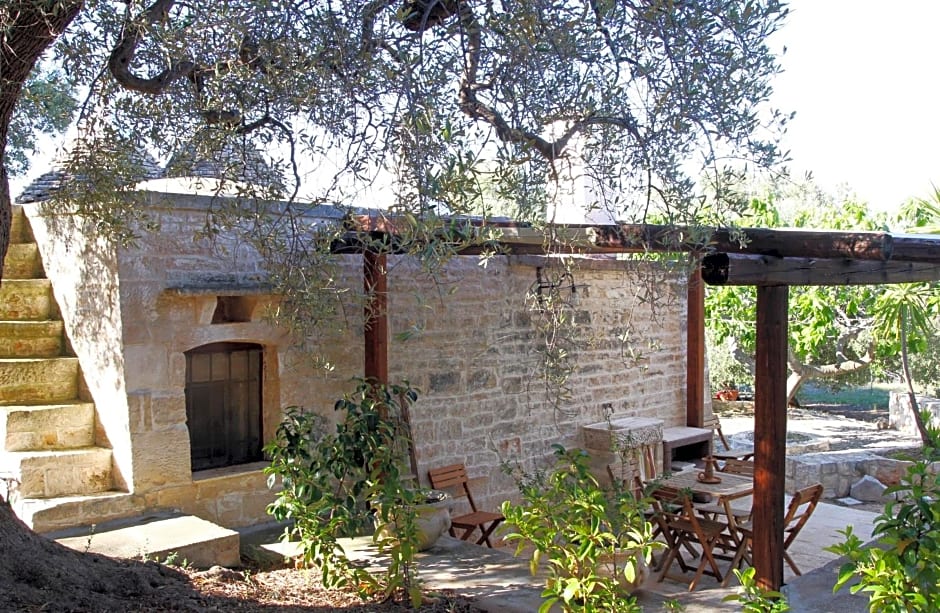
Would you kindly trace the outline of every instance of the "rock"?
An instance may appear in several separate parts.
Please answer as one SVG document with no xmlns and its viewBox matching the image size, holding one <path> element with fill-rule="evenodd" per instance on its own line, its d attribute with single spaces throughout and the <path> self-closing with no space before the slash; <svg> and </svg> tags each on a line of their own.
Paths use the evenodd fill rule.
<svg viewBox="0 0 940 613">
<path fill-rule="evenodd" d="M 859 480 L 851 485 L 850 492 L 851 497 L 861 501 L 872 502 L 879 502 L 884 500 L 884 493 L 886 486 L 877 479 L 869 475 L 865 475 Z"/>
<path fill-rule="evenodd" d="M 853 506 L 863 504 L 860 500 L 854 498 L 848 497 L 838 498 L 837 502 L 847 506 Z"/>
</svg>

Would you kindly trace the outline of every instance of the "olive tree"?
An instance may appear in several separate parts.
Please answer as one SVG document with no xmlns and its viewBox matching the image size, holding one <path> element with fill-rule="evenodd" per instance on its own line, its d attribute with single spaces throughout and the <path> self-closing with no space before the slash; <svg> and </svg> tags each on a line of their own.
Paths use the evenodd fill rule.
<svg viewBox="0 0 940 613">
<path fill-rule="evenodd" d="M 321 202 L 356 204 L 357 190 L 378 180 L 394 195 L 394 208 L 422 222 L 440 213 L 489 212 L 499 207 L 521 220 L 540 220 L 573 158 L 595 186 L 588 205 L 607 208 L 616 219 L 642 220 L 655 213 L 658 219 L 694 224 L 707 195 L 730 207 L 738 203 L 732 189 L 745 164 L 769 165 L 780 159 L 775 139 L 787 117 L 765 106 L 778 65 L 765 40 L 785 19 L 787 9 L 780 1 L 706 0 L 699 2 L 585 0 L 480 1 L 466 0 L 376 0 L 344 3 L 300 0 L 239 0 L 227 2 L 15 0 L 0 7 L 2 89 L 0 93 L 0 147 L 5 147 L 14 112 L 23 112 L 23 88 L 37 59 L 49 50 L 49 61 L 87 95 L 80 120 L 87 143 L 73 161 L 98 191 L 119 189 L 132 175 L 92 171 L 129 158 L 118 150 L 138 146 L 164 160 L 184 142 L 259 148 L 284 179 L 262 195 L 296 203 Z M 0 191 L 0 250 L 6 249 L 10 194 L 4 169 Z"/>
<path fill-rule="evenodd" d="M 808 380 L 845 378 L 867 370 L 891 353 L 887 339 L 875 333 L 876 315 L 884 308 L 878 300 L 884 289 L 877 286 L 801 286 L 791 288 L 788 311 L 788 363 L 787 400 L 792 403 L 801 386 Z M 784 207 L 776 196 L 753 200 L 747 213 L 737 221 L 743 226 L 816 228 L 838 230 L 885 230 L 885 215 L 871 212 L 866 205 L 849 198 L 837 203 L 829 196 L 810 185 Z M 715 375 L 719 378 L 726 372 L 740 372 L 752 363 L 756 339 L 756 292 L 754 287 L 710 287 L 706 295 L 706 330 L 709 341 L 710 360 L 723 366 Z M 735 355 L 714 355 L 720 351 L 733 351 Z"/>
</svg>

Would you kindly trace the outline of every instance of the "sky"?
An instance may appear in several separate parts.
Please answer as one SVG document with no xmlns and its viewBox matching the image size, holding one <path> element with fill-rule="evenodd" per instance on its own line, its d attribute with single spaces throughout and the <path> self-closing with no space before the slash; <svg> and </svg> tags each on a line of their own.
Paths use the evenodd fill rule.
<svg viewBox="0 0 940 613">
<path fill-rule="evenodd" d="M 909 197 L 927 197 L 932 191 L 931 183 L 940 184 L 940 38 L 935 32 L 940 21 L 940 0 L 792 0 L 789 21 L 770 41 L 771 48 L 779 53 L 784 72 L 775 79 L 772 105 L 786 112 L 797 112 L 782 143 L 792 156 L 788 166 L 796 178 L 810 170 L 818 184 L 833 194 L 848 189 L 877 210 L 894 211 Z M 30 179 L 47 170 L 48 161 L 38 161 L 27 177 L 11 180 L 11 191 L 15 198 Z"/>
<path fill-rule="evenodd" d="M 940 18 L 940 0 L 792 0 L 787 24 L 769 42 L 778 53 L 784 44 L 787 50 L 779 59 L 785 71 L 774 80 L 773 105 L 782 110 L 797 112 L 783 143 L 791 151 L 790 169 L 796 177 L 810 170 L 819 186 L 833 193 L 845 185 L 875 209 L 893 212 L 910 197 L 928 197 L 934 183 L 940 188 L 940 38 L 936 34 Z"/>
</svg>

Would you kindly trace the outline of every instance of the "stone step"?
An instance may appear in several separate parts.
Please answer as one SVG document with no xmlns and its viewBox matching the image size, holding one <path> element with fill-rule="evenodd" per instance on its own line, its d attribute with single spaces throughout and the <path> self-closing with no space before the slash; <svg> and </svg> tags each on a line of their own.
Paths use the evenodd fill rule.
<svg viewBox="0 0 940 613">
<path fill-rule="evenodd" d="M 113 487 L 112 470 L 112 453 L 110 449 L 95 447 L 48 451 L 10 452 L 0 455 L 0 466 L 15 477 L 18 481 L 17 490 L 18 495 L 24 498 L 51 498 L 73 495 L 84 495 L 109 491 Z"/>
<path fill-rule="evenodd" d="M 7 359 L 0 359 L 0 406 L 60 403 L 76 399 L 78 394 L 78 382 L 79 366 L 77 358 L 69 357 L 53 358 Z"/>
<path fill-rule="evenodd" d="M 75 402 L 44 405 L 12 406 L 0 407 L 0 443 L 7 452 L 82 448 L 94 446 L 95 440 L 95 404 L 76 401 Z"/>
<path fill-rule="evenodd" d="M 36 532 L 45 533 L 70 529 L 89 524 L 89 518 L 94 518 L 95 524 L 141 515 L 146 509 L 145 498 L 127 492 L 109 491 L 90 495 L 66 496 L 51 498 L 26 498 L 14 497 L 11 503 L 17 515 Z"/>
<path fill-rule="evenodd" d="M 198 568 L 206 568 L 217 565 L 228 567 L 240 566 L 239 533 L 194 516 L 156 513 L 127 521 L 95 525 L 94 530 L 88 529 L 47 535 L 66 546 L 79 551 L 89 551 L 113 557 L 133 559 L 166 560 L 171 557 L 178 563 L 185 561 Z"/>
<path fill-rule="evenodd" d="M 4 262 L 3 279 L 31 279 L 44 278 L 45 275 L 37 243 L 10 243 Z"/>
<path fill-rule="evenodd" d="M 47 279 L 4 279 L 0 289 L 0 320 L 45 320 L 56 319 L 58 315 L 58 310 L 51 293 L 51 282 Z"/>
<path fill-rule="evenodd" d="M 22 206 L 15 204 L 12 208 L 12 219 L 10 235 L 10 243 L 30 243 L 35 241 L 30 225 L 26 217 Z"/>
<path fill-rule="evenodd" d="M 59 320 L 49 320 L 45 321 L 0 321 L 0 358 L 48 358 L 61 356 L 64 349 L 63 322 Z"/>
</svg>

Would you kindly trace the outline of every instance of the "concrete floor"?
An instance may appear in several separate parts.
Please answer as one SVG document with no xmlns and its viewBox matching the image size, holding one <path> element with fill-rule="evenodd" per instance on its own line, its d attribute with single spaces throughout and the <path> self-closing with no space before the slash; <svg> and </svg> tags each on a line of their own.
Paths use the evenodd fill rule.
<svg viewBox="0 0 940 613">
<path fill-rule="evenodd" d="M 487 549 L 444 536 L 429 550 L 419 555 L 419 573 L 429 589 L 451 589 L 462 595 L 474 598 L 478 606 L 493 613 L 529 613 L 537 611 L 540 605 L 544 579 L 530 575 L 528 558 L 515 558 L 509 548 Z M 864 541 L 870 540 L 875 514 L 821 502 L 789 552 L 804 575 L 796 577 L 785 564 L 784 591 L 794 613 L 850 613 L 867 611 L 868 598 L 863 595 L 850 595 L 847 588 L 834 595 L 832 589 L 841 562 L 834 555 L 823 550 L 826 546 L 842 541 L 837 531 L 851 524 L 855 533 Z M 688 613 L 739 611 L 740 605 L 723 601 L 724 596 L 737 592 L 736 582 L 724 589 L 711 577 L 704 577 L 694 592 L 688 592 L 688 585 L 667 579 L 660 583 L 652 575 L 637 594 L 644 611 L 662 611 L 664 602 L 674 599 L 683 605 Z M 368 559 L 370 563 L 381 564 L 366 539 L 348 543 L 350 557 Z M 292 554 L 283 543 L 265 546 L 286 556 Z"/>
<path fill-rule="evenodd" d="M 422 555 L 420 563 L 421 575 L 431 588 L 452 589 L 462 594 L 476 597 L 478 605 L 488 611 L 527 613 L 537 611 L 542 600 L 539 596 L 544 584 L 540 579 L 531 577 L 526 558 L 513 558 L 508 550 L 489 550 L 444 537 L 429 551 Z M 874 514 L 845 507 L 821 503 L 789 551 L 804 575 L 798 577 L 785 565 L 785 593 L 794 613 L 867 612 L 868 597 L 861 595 L 851 595 L 846 588 L 834 595 L 832 589 L 841 563 L 836 556 L 822 549 L 842 540 L 837 531 L 851 524 L 855 533 L 865 542 L 871 538 Z M 736 582 L 722 589 L 712 577 L 704 577 L 695 592 L 689 592 L 686 585 L 667 579 L 659 583 L 654 575 L 646 581 L 638 596 L 644 611 L 664 611 L 663 602 L 673 599 L 684 605 L 689 613 L 720 611 L 740 611 L 740 605 L 723 601 L 724 596 L 737 592 Z"/>
</svg>

